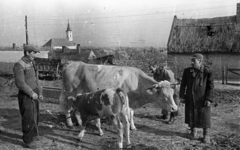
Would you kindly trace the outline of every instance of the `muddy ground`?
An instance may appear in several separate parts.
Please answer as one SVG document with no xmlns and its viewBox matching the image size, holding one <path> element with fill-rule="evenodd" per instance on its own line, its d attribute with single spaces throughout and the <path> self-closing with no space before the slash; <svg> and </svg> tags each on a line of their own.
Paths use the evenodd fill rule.
<svg viewBox="0 0 240 150">
<path fill-rule="evenodd" d="M 211 144 L 205 144 L 201 143 L 202 130 L 198 130 L 199 136 L 199 140 L 191 140 L 188 135 L 189 131 L 187 126 L 184 123 L 184 105 L 180 106 L 181 114 L 173 125 L 168 125 L 165 120 L 158 119 L 161 114 L 161 109 L 155 107 L 151 104 L 146 105 L 143 107 L 135 110 L 135 118 L 134 118 L 137 129 L 137 131 L 131 131 L 131 137 L 132 147 L 128 150 L 204 150 L 208 149 L 213 150 L 240 150 L 240 86 L 224 86 L 216 82 L 215 87 L 215 95 L 214 99 L 216 102 L 212 108 L 212 127 L 210 131 L 211 138 Z M 39 129 L 40 135 L 44 137 L 39 143 L 42 147 L 41 150 L 112 150 L 117 149 L 116 144 L 117 138 L 115 129 L 111 126 L 104 123 L 102 124 L 104 132 L 104 136 L 100 137 L 96 129 L 93 125 L 89 124 L 83 141 L 80 141 L 76 138 L 79 132 L 77 126 L 71 129 L 66 126 L 64 117 L 60 111 L 59 107 L 58 100 L 46 99 L 40 104 L 40 122 Z M 16 95 L 17 91 L 16 87 L 4 86 L 7 78 L 6 76 L 0 75 L 0 150 L 23 150 L 21 136 L 21 118 L 19 112 L 17 99 Z M 46 110 L 49 110 L 52 114 L 51 116 Z"/>
</svg>

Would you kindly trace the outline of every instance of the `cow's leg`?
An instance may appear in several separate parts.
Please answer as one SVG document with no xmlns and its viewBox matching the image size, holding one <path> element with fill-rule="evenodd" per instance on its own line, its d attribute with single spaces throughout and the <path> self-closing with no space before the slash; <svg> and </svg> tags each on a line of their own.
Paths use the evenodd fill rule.
<svg viewBox="0 0 240 150">
<path fill-rule="evenodd" d="M 123 126 L 118 116 L 114 117 L 112 121 L 117 130 L 118 140 L 118 146 L 121 150 L 123 147 Z"/>
<path fill-rule="evenodd" d="M 87 116 L 82 116 L 82 125 L 80 125 L 80 132 L 78 136 L 79 140 L 82 140 L 86 131 L 86 129 L 85 131 L 86 125 L 88 121 L 88 120 Z"/>
<path fill-rule="evenodd" d="M 72 103 L 69 102 L 66 97 L 66 93 L 63 91 L 62 90 L 60 97 L 60 107 L 62 111 L 65 115 L 66 116 L 66 120 L 67 126 L 71 126 L 69 127 L 73 126 L 73 123 L 72 122 L 70 113 L 72 108 L 71 109 Z"/>
<path fill-rule="evenodd" d="M 70 110 L 69 109 L 66 113 L 67 126 L 72 127 L 73 125 L 70 112 L 72 111 Z"/>
<path fill-rule="evenodd" d="M 130 129 L 135 131 L 136 130 L 137 130 L 135 126 L 133 118 L 135 117 L 133 117 L 134 115 L 134 110 L 131 108 L 129 108 L 129 114 L 131 115 L 129 115 Z"/>
<path fill-rule="evenodd" d="M 124 134 L 126 138 L 127 142 L 127 146 L 130 146 L 131 145 L 130 138 L 130 127 L 128 119 L 129 121 L 129 119 L 127 114 L 122 114 L 121 112 L 122 123 L 123 121 Z"/>
<path fill-rule="evenodd" d="M 82 125 L 82 121 L 80 112 L 76 111 L 75 113 L 76 119 L 77 117 L 78 125 L 81 126 Z"/>
<path fill-rule="evenodd" d="M 86 131 L 85 128 L 82 128 L 82 129 L 79 134 L 78 137 L 80 141 L 82 140 Z"/>
<path fill-rule="evenodd" d="M 103 136 L 103 132 L 101 128 L 101 125 L 100 118 L 99 118 L 95 120 L 96 125 L 99 131 L 99 135 L 102 136 Z"/>
<path fill-rule="evenodd" d="M 133 130 L 137 130 L 135 126 L 133 118 L 134 118 L 133 115 L 134 117 L 134 112 L 132 108 L 129 107 L 129 99 L 127 95 L 126 98 L 126 106 L 123 106 L 126 108 L 125 112 L 126 110 L 129 119 L 130 125 L 130 129 Z"/>
</svg>

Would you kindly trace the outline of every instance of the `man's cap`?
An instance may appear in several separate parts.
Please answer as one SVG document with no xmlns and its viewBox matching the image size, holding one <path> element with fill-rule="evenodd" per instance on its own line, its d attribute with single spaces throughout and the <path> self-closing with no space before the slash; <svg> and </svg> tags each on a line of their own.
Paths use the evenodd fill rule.
<svg viewBox="0 0 240 150">
<path fill-rule="evenodd" d="M 203 60 L 203 55 L 198 53 L 196 53 L 191 56 L 193 57 L 189 57 L 192 59 L 195 58 L 196 59 Z"/>
<path fill-rule="evenodd" d="M 39 54 L 40 50 L 38 47 L 37 47 L 33 45 L 25 45 L 24 47 L 24 51 L 33 51 L 37 53 L 38 52 Z"/>
</svg>

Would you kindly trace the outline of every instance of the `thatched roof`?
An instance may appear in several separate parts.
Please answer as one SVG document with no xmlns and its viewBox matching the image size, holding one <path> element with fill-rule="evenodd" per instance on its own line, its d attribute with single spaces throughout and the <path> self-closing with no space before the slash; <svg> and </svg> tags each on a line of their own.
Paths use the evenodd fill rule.
<svg viewBox="0 0 240 150">
<path fill-rule="evenodd" d="M 200 19 L 178 19 L 175 15 L 169 37 L 167 48 L 168 46 L 168 53 L 184 53 L 201 52 L 205 53 L 214 52 L 240 52 L 240 38 L 239 25 L 236 21 L 236 16 L 220 17 L 216 18 Z"/>
</svg>

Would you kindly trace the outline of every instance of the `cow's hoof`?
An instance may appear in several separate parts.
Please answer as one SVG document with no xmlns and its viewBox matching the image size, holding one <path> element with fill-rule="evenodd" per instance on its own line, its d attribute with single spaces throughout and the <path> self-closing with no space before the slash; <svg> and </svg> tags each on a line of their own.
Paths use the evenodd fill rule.
<svg viewBox="0 0 240 150">
<path fill-rule="evenodd" d="M 99 132 L 99 136 L 103 136 L 104 133 L 102 129 L 100 127 Z"/>
<path fill-rule="evenodd" d="M 176 121 L 176 117 L 171 117 L 167 123 L 168 124 L 172 124 Z"/>
<path fill-rule="evenodd" d="M 79 135 L 78 136 L 79 141 L 82 141 L 83 140 L 83 136 Z"/>
<path fill-rule="evenodd" d="M 132 144 L 127 144 L 126 148 L 128 149 L 132 147 Z"/>
<path fill-rule="evenodd" d="M 138 129 L 136 127 L 132 127 L 130 128 L 132 131 L 136 131 Z"/>
<path fill-rule="evenodd" d="M 103 136 L 104 133 L 99 133 L 99 136 Z"/>
<path fill-rule="evenodd" d="M 118 147 L 119 149 L 123 149 L 123 143 L 118 143 Z"/>
</svg>

